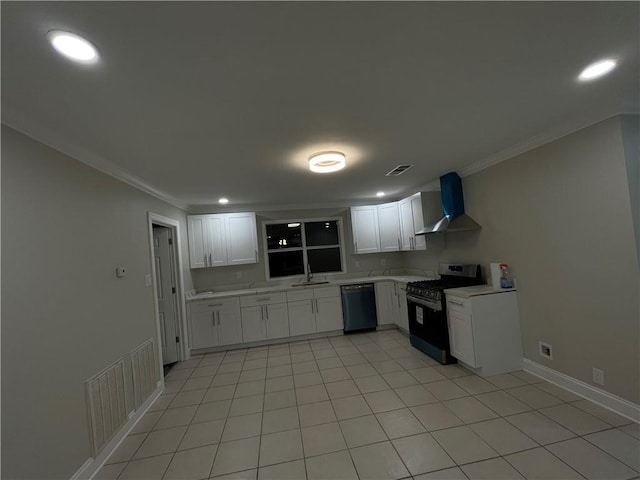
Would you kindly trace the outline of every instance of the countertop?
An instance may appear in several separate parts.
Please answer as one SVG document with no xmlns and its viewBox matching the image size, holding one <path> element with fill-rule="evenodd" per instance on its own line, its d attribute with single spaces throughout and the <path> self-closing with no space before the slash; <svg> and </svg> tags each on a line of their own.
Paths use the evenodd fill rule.
<svg viewBox="0 0 640 480">
<path fill-rule="evenodd" d="M 319 288 L 333 286 L 338 286 L 363 283 L 368 283 L 384 281 L 394 281 L 402 283 L 434 279 L 430 277 L 405 275 L 399 276 L 376 276 L 352 278 L 348 278 L 336 280 L 331 280 L 326 283 L 321 283 L 313 285 L 299 286 L 292 286 L 296 283 L 279 284 L 271 286 L 236 290 L 203 292 L 198 294 L 192 293 L 186 293 L 186 302 L 215 298 L 219 298 L 281 292 L 294 291 L 311 288 Z"/>
<path fill-rule="evenodd" d="M 497 289 L 490 285 L 476 285 L 478 286 L 463 287 L 447 289 L 443 290 L 445 294 L 455 296 L 467 298 L 475 296 L 484 295 L 496 294 L 515 291 L 517 290 L 514 288 L 501 288 Z"/>
</svg>

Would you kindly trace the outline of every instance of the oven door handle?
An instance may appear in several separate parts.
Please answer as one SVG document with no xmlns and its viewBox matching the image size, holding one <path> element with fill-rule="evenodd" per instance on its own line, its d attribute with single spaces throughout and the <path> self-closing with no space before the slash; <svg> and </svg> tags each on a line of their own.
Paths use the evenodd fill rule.
<svg viewBox="0 0 640 480">
<path fill-rule="evenodd" d="M 407 295 L 407 300 L 414 303 L 430 308 L 434 310 L 441 311 L 442 307 L 440 303 L 426 301 L 417 297 L 411 295 Z"/>
</svg>

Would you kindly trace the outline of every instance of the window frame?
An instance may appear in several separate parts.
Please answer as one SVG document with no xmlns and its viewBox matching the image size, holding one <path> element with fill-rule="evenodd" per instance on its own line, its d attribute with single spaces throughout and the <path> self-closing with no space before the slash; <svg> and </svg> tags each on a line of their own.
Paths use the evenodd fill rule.
<svg viewBox="0 0 640 480">
<path fill-rule="evenodd" d="M 307 272 L 308 261 L 307 250 L 318 250 L 330 248 L 339 248 L 340 254 L 341 270 L 339 271 L 318 273 L 318 275 L 330 275 L 346 273 L 346 259 L 344 242 L 343 219 L 340 217 L 320 217 L 322 218 L 286 219 L 266 220 L 262 222 L 263 249 L 264 253 L 265 273 L 267 281 L 298 280 L 306 278 Z M 287 223 L 301 223 L 301 231 L 302 247 L 283 248 L 268 250 L 267 230 L 267 225 L 280 224 L 284 224 Z M 303 262 L 304 274 L 276 277 L 271 277 L 269 266 L 269 253 L 292 251 L 300 251 L 301 249 L 303 253 Z M 338 233 L 338 244 L 311 246 L 306 246 L 306 233 L 304 227 L 305 223 L 320 222 L 330 222 L 335 221 L 337 225 Z"/>
</svg>

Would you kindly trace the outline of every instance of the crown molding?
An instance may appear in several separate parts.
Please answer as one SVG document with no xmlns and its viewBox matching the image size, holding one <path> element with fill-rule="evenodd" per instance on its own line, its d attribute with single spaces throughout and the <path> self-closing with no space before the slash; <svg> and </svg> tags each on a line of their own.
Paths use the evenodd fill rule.
<svg viewBox="0 0 640 480">
<path fill-rule="evenodd" d="M 28 121 L 21 115 L 3 108 L 2 115 L 2 123 L 26 136 L 82 163 L 129 185 L 141 191 L 182 210 L 187 211 L 187 204 L 156 188 L 141 179 L 118 166 L 114 163 L 86 149 L 72 145 L 51 129 L 35 123 Z"/>
</svg>

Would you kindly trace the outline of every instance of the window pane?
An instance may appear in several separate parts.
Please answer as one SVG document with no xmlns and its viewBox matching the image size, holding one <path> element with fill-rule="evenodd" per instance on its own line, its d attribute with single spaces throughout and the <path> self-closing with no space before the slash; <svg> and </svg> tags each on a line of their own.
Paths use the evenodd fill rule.
<svg viewBox="0 0 640 480">
<path fill-rule="evenodd" d="M 268 250 L 274 249 L 285 248 L 302 247 L 301 230 L 301 223 L 277 224 L 266 225 L 267 243 Z"/>
<path fill-rule="evenodd" d="M 307 255 L 312 273 L 334 272 L 338 272 L 342 270 L 341 263 L 340 248 L 328 248 L 326 249 L 308 250 Z"/>
<path fill-rule="evenodd" d="M 268 253 L 269 265 L 270 278 L 304 274 L 303 255 L 303 251 L 298 251 L 274 252 Z"/>
<path fill-rule="evenodd" d="M 305 225 L 306 245 L 309 246 L 332 245 L 339 244 L 337 221 L 322 221 L 320 222 L 308 222 L 303 225 Z"/>
</svg>

